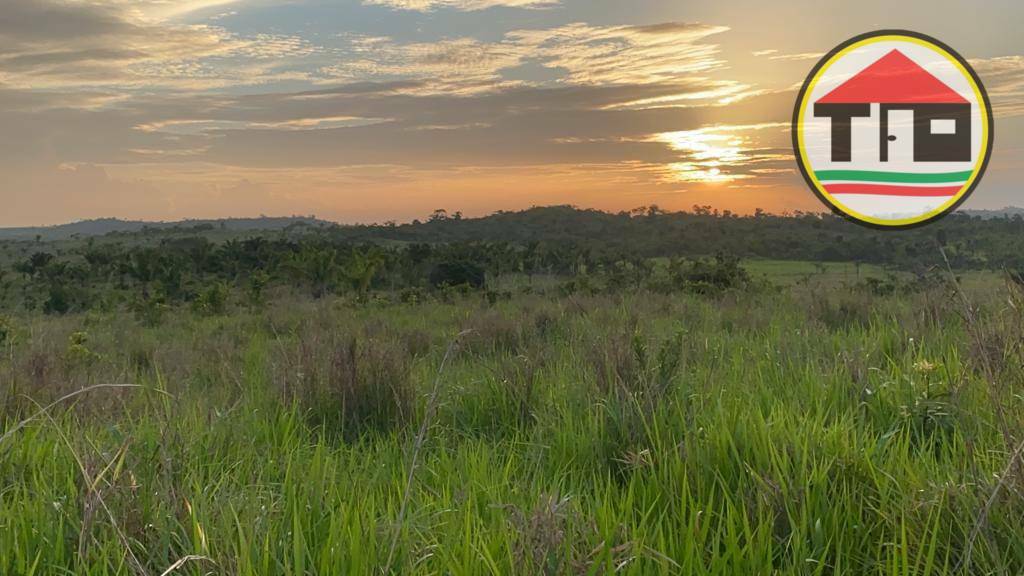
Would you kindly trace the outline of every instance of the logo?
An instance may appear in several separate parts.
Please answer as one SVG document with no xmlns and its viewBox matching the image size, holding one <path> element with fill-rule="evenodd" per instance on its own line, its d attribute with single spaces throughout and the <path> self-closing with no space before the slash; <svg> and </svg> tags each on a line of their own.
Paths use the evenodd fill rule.
<svg viewBox="0 0 1024 576">
<path fill-rule="evenodd" d="M 838 45 L 813 68 L 800 91 L 794 111 L 792 133 L 794 148 L 802 175 L 817 196 L 835 212 L 861 224 L 884 229 L 908 228 L 932 222 L 954 210 L 972 193 L 983 175 L 993 148 L 993 123 L 991 107 L 983 85 L 971 66 L 956 52 L 938 40 L 910 31 L 889 30 L 863 34 Z"/>
</svg>

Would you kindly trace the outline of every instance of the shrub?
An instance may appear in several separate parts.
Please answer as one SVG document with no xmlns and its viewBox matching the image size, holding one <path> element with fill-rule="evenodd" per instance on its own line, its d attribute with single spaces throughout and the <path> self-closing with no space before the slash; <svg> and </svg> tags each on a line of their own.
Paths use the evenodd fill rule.
<svg viewBox="0 0 1024 576">
<path fill-rule="evenodd" d="M 558 290 L 562 296 L 571 296 L 575 294 L 592 295 L 596 294 L 598 290 L 590 276 L 586 275 L 579 275 L 559 285 Z"/>
<path fill-rule="evenodd" d="M 128 306 L 135 316 L 137 320 L 145 326 L 152 327 L 158 326 L 162 323 L 164 314 L 169 308 L 163 295 L 159 293 L 142 293 Z"/>
<path fill-rule="evenodd" d="M 100 359 L 99 355 L 88 348 L 88 333 L 80 331 L 71 334 L 70 336 L 65 358 L 69 367 L 80 366 L 86 367 L 90 366 Z"/>
<path fill-rule="evenodd" d="M 895 293 L 897 289 L 897 280 L 894 275 L 890 274 L 883 278 L 869 277 L 864 280 L 861 288 L 865 290 L 873 296 L 889 296 Z"/>
<path fill-rule="evenodd" d="M 900 407 L 900 426 L 906 430 L 912 442 L 919 444 L 928 440 L 936 441 L 936 445 L 940 445 L 939 441 L 947 442 L 954 436 L 958 423 L 958 418 L 956 408 L 949 393 L 945 392 L 936 393 L 931 391 L 926 391 L 915 396 L 913 403 Z"/>
<path fill-rule="evenodd" d="M 694 259 L 681 258 L 670 261 L 666 270 L 660 274 L 651 276 L 648 283 L 651 290 L 666 293 L 676 291 L 681 291 L 705 295 L 715 295 L 727 290 L 746 289 L 753 287 L 755 283 L 746 269 L 741 266 L 739 258 L 718 253 L 713 259 L 698 258 Z"/>
<path fill-rule="evenodd" d="M 740 264 L 739 258 L 718 253 L 713 260 L 697 259 L 690 261 L 688 266 L 683 270 L 679 279 L 683 290 L 700 294 L 711 294 L 729 289 L 742 289 L 751 285 L 751 276 Z"/>
<path fill-rule="evenodd" d="M 510 301 L 512 294 L 508 291 L 503 291 L 487 290 L 484 294 L 485 299 L 489 305 L 493 305 L 497 304 L 499 300 Z"/>
<path fill-rule="evenodd" d="M 466 286 L 477 289 L 482 288 L 485 282 L 485 273 L 482 267 L 472 262 L 465 260 L 440 261 L 430 273 L 430 283 L 434 288 L 447 287 Z"/>
<path fill-rule="evenodd" d="M 399 301 L 408 304 L 417 304 L 423 302 L 425 299 L 425 295 L 423 290 L 417 287 L 410 287 L 402 290 L 399 294 Z"/>
<path fill-rule="evenodd" d="M 942 274 L 933 270 L 918 272 L 912 277 L 902 277 L 890 272 L 881 278 L 875 277 L 867 277 L 853 287 L 874 296 L 883 297 L 898 294 L 915 294 L 934 290 L 948 285 L 949 280 Z"/>
<path fill-rule="evenodd" d="M 200 314 L 209 315 L 223 315 L 227 310 L 227 305 L 230 292 L 228 285 L 222 281 L 217 281 L 200 292 L 196 299 L 193 302 L 193 309 Z"/>
<path fill-rule="evenodd" d="M 264 291 L 270 280 L 270 276 L 263 270 L 256 270 L 250 276 L 246 288 L 246 298 L 250 307 L 257 308 L 264 304 Z"/>
<path fill-rule="evenodd" d="M 71 296 L 70 292 L 64 285 L 54 283 L 50 285 L 47 294 L 47 298 L 43 304 L 43 311 L 47 314 L 56 314 L 60 315 L 65 314 L 71 310 Z"/>
</svg>

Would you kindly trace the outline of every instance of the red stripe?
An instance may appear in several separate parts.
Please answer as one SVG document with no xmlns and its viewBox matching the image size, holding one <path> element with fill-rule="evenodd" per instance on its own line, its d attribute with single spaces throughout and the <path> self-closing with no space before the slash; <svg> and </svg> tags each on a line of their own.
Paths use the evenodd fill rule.
<svg viewBox="0 0 1024 576">
<path fill-rule="evenodd" d="M 851 183 L 825 184 L 825 189 L 831 194 L 866 194 L 900 196 L 933 197 L 952 196 L 959 192 L 962 186 L 910 186 L 879 184 Z"/>
</svg>

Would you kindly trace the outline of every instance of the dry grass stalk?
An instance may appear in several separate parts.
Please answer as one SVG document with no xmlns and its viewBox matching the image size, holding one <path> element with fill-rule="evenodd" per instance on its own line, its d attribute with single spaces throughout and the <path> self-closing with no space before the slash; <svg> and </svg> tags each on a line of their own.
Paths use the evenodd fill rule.
<svg viewBox="0 0 1024 576">
<path fill-rule="evenodd" d="M 382 573 L 388 574 L 391 569 L 408 506 L 412 486 L 420 452 L 436 413 L 440 397 L 442 377 L 446 367 L 462 339 L 472 331 L 466 330 L 458 334 L 450 343 L 438 368 L 432 388 L 427 398 L 427 402 L 423 420 L 414 441 L 411 452 L 411 461 L 407 475 L 402 499 L 389 551 Z"/>
</svg>

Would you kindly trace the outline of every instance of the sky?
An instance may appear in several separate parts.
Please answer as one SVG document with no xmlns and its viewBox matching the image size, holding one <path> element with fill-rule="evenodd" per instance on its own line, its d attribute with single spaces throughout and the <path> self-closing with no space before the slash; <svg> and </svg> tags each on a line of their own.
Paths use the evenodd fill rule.
<svg viewBox="0 0 1024 576">
<path fill-rule="evenodd" d="M 666 210 L 685 210 L 700 204 L 747 214 L 758 207 L 775 213 L 823 209 L 795 170 L 788 125 L 798 88 L 815 62 L 832 47 L 853 35 L 882 28 L 905 28 L 938 37 L 970 61 L 984 82 L 995 108 L 995 147 L 987 173 L 965 208 L 1024 206 L 1020 182 L 1024 170 L 1024 2 L 1016 0 L 897 2 L 888 1 L 464 0 L 5 0 L 0 11 L 0 226 L 46 225 L 99 217 L 156 220 L 308 214 L 340 222 L 406 222 L 442 208 L 472 216 L 539 205 L 565 204 L 615 211 L 655 204 Z"/>
</svg>

